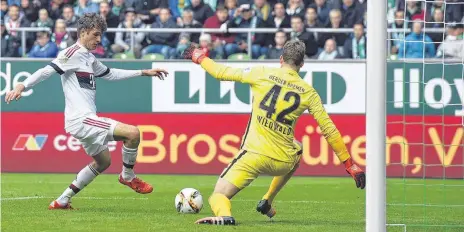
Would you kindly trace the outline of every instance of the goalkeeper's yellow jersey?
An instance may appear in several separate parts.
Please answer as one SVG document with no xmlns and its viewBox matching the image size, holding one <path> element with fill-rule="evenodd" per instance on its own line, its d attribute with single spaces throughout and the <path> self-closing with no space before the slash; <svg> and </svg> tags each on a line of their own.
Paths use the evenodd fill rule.
<svg viewBox="0 0 464 232">
<path fill-rule="evenodd" d="M 235 81 L 250 84 L 253 96 L 251 115 L 245 132 L 242 139 L 241 149 L 267 156 L 280 161 L 287 162 L 293 162 L 297 156 L 301 154 L 301 148 L 298 144 L 294 142 L 294 131 L 296 123 L 299 117 L 307 110 L 313 115 L 320 127 L 323 134 L 341 161 L 345 161 L 349 158 L 349 154 L 340 134 L 327 113 L 324 108 L 319 95 L 314 88 L 302 79 L 296 71 L 286 68 L 275 68 L 259 66 L 245 69 L 233 68 L 219 64 L 208 58 L 205 58 L 200 65 L 214 77 L 220 80 L 229 81 Z"/>
</svg>

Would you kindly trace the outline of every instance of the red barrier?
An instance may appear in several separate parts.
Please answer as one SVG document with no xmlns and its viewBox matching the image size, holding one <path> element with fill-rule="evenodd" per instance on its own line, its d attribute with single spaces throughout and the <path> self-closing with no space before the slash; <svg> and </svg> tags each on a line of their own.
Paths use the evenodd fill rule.
<svg viewBox="0 0 464 232">
<path fill-rule="evenodd" d="M 110 117 L 116 120 L 138 126 L 142 133 L 142 139 L 136 169 L 137 173 L 204 174 L 219 174 L 237 153 L 241 138 L 245 130 L 249 115 L 240 114 L 101 114 L 100 116 Z M 462 178 L 464 174 L 464 131 L 461 118 L 450 116 L 389 116 L 387 131 L 387 172 L 389 176 L 396 176 L 450 178 Z M 64 132 L 64 117 L 62 113 L 18 113 L 8 112 L 2 114 L 2 160 L 2 172 L 77 172 L 87 163 L 92 160 L 85 154 L 77 141 Z M 298 122 L 296 130 L 296 138 L 304 143 L 302 163 L 296 175 L 335 176 L 346 175 L 344 169 L 325 141 L 311 116 L 305 115 Z M 332 118 L 342 134 L 353 159 L 361 165 L 365 166 L 365 120 L 363 115 L 333 115 Z M 107 171 L 112 173 L 119 172 L 121 168 L 120 142 L 116 145 L 110 145 L 114 165 Z"/>
</svg>

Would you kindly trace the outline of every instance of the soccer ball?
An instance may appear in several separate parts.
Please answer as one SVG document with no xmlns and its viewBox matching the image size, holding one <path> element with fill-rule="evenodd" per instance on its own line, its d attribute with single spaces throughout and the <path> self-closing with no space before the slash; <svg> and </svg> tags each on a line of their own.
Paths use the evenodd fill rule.
<svg viewBox="0 0 464 232">
<path fill-rule="evenodd" d="M 203 206 L 203 199 L 201 193 L 197 190 L 193 188 L 183 188 L 176 196 L 175 201 L 175 205 L 177 212 L 185 214 L 192 214 L 199 213 Z"/>
</svg>

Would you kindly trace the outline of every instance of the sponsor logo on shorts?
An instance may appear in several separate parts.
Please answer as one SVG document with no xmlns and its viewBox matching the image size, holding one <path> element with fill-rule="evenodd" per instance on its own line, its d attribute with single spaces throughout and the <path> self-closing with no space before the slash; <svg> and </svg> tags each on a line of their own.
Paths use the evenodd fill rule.
<svg viewBox="0 0 464 232">
<path fill-rule="evenodd" d="M 20 134 L 17 138 L 13 146 L 12 150 L 19 151 L 27 150 L 30 151 L 41 151 L 44 146 L 47 140 L 48 136 L 47 134 L 38 134 L 34 136 L 35 135 L 29 134 Z"/>
</svg>

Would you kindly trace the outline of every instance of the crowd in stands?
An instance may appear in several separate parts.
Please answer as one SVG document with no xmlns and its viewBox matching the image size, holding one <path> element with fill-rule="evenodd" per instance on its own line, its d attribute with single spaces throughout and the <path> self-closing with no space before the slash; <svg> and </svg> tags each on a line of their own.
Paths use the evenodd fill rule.
<svg viewBox="0 0 464 232">
<path fill-rule="evenodd" d="M 251 53 L 252 59 L 278 59 L 282 53 L 283 46 L 287 40 L 300 40 L 305 42 L 307 58 L 323 60 L 344 59 L 365 59 L 366 55 L 367 0 L 109 0 L 29 0 L 0 0 L 1 33 L 1 57 L 21 57 L 24 52 L 27 57 L 53 58 L 61 50 L 77 41 L 77 33 L 67 28 L 77 28 L 77 21 L 84 13 L 98 13 L 105 19 L 109 28 L 178 28 L 177 33 L 137 32 L 132 35 L 128 32 L 105 32 L 101 44 L 92 54 L 100 58 L 110 58 L 122 53 L 131 54 L 136 58 L 143 58 L 153 54 L 161 55 L 166 59 L 180 59 L 183 51 L 193 42 L 206 51 L 209 57 L 227 59 L 237 54 L 248 53 L 248 39 L 252 40 Z M 397 0 L 387 0 L 388 28 L 395 29 L 410 29 L 410 32 L 395 32 L 389 33 L 390 58 L 436 58 L 447 57 L 463 59 L 464 53 L 463 31 L 464 15 L 464 2 L 460 0 L 413 1 Z M 229 28 L 271 28 L 278 29 L 276 33 L 252 33 L 249 39 L 248 33 L 230 33 Z M 224 33 L 187 33 L 182 28 L 224 28 Z M 26 32 L 26 47 L 22 46 L 22 34 L 16 29 L 21 27 L 33 27 L 50 29 L 37 32 Z M 330 32 L 310 32 L 306 28 L 353 29 L 350 33 Z M 424 28 L 445 29 L 438 33 L 426 32 Z M 287 28 L 291 28 L 291 32 L 283 32 Z"/>
</svg>

